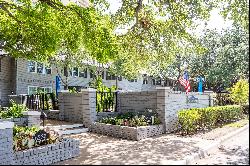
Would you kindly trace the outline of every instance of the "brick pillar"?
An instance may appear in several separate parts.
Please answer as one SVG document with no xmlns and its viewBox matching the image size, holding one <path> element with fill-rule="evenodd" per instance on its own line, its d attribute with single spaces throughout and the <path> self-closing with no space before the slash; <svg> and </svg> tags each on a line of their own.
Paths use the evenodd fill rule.
<svg viewBox="0 0 250 166">
<path fill-rule="evenodd" d="M 0 165 L 9 165 L 14 164 L 13 159 L 14 159 L 13 152 L 13 132 L 14 122 L 3 121 L 5 122 L 0 122 Z"/>
<path fill-rule="evenodd" d="M 94 89 L 84 89 L 81 91 L 83 95 L 82 96 L 82 106 L 83 115 L 82 113 L 83 119 L 83 124 L 87 127 L 89 127 L 95 120 L 96 122 L 97 117 L 96 106 L 96 90 Z"/>
<path fill-rule="evenodd" d="M 164 128 L 164 132 L 166 132 L 167 115 L 166 109 L 167 111 L 167 104 L 166 106 L 168 94 L 170 90 L 170 87 L 158 87 L 156 88 L 157 92 L 157 112 L 161 122 L 162 123 Z"/>
<path fill-rule="evenodd" d="M 40 127 L 40 118 L 41 112 L 35 111 L 27 111 L 23 112 L 24 117 L 27 118 L 28 126 L 35 126 Z"/>
<path fill-rule="evenodd" d="M 96 90 L 94 89 L 83 89 L 81 92 L 77 93 L 70 93 L 66 92 L 62 93 L 59 93 L 59 107 L 60 111 L 59 116 L 61 120 L 63 120 L 71 122 L 81 123 L 86 127 L 87 127 L 93 123 L 97 118 L 96 114 Z"/>
</svg>

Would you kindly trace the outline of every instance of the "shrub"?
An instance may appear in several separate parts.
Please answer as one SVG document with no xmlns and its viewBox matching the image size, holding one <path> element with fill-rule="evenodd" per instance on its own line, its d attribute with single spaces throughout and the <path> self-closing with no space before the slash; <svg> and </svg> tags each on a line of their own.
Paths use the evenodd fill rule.
<svg viewBox="0 0 250 166">
<path fill-rule="evenodd" d="M 222 125 L 229 122 L 235 121 L 242 118 L 243 116 L 243 109 L 241 106 L 237 105 L 230 105 L 228 106 L 219 106 L 215 107 L 199 108 L 195 108 L 184 110 L 180 110 L 178 113 L 178 121 L 179 131 L 183 134 L 192 134 L 197 131 L 200 130 L 204 130 L 213 128 L 217 126 Z"/>
<path fill-rule="evenodd" d="M 13 149 L 16 151 L 27 149 L 34 147 L 36 147 L 47 144 L 55 143 L 55 142 L 60 140 L 59 134 L 56 132 L 47 128 L 43 130 L 48 135 L 47 139 L 43 141 L 39 141 L 34 138 L 35 134 L 41 131 L 38 127 L 21 127 L 15 126 L 13 129 L 13 145 L 14 143 Z"/>
<path fill-rule="evenodd" d="M 248 103 L 249 93 L 249 85 L 247 81 L 247 80 L 240 79 L 234 86 L 233 84 L 233 87 L 229 89 L 229 90 L 231 94 L 230 93 L 230 98 L 237 104 L 244 105 L 242 104 L 246 104 Z"/>
<path fill-rule="evenodd" d="M 154 117 L 152 121 L 152 116 L 148 117 L 143 115 L 135 115 L 135 113 L 128 112 L 128 113 L 117 115 L 119 116 L 113 117 L 108 117 L 100 119 L 99 122 L 102 123 L 115 125 L 126 126 L 134 127 L 139 126 L 155 125 L 159 125 L 160 123 L 160 119 L 155 115 L 153 115 Z"/>
<path fill-rule="evenodd" d="M 21 104 L 16 104 L 12 99 L 11 102 L 12 106 L 8 108 L 7 107 L 7 111 L 4 111 L 0 112 L 0 117 L 4 119 L 7 118 L 19 118 L 23 116 L 23 111 L 28 111 L 28 109 L 25 105 Z"/>
</svg>

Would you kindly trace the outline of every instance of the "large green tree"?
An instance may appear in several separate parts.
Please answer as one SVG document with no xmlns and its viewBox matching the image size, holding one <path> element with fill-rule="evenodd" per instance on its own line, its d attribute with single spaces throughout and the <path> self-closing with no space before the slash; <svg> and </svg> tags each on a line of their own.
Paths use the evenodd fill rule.
<svg viewBox="0 0 250 166">
<path fill-rule="evenodd" d="M 89 58 L 96 60 L 100 63 L 104 64 L 110 62 L 114 62 L 111 67 L 116 70 L 116 73 L 130 77 L 135 76 L 141 71 L 146 71 L 153 74 L 162 73 L 166 67 L 168 67 L 177 55 L 188 54 L 201 54 L 204 50 L 200 43 L 194 36 L 189 33 L 189 30 L 196 28 L 195 20 L 207 20 L 210 15 L 210 11 L 222 4 L 218 1 L 203 1 L 197 0 L 193 1 L 155 0 L 122 0 L 120 8 L 112 14 L 108 15 L 106 11 L 109 5 L 105 0 L 90 0 L 89 5 L 81 6 L 71 3 L 64 5 L 60 0 L 39 0 L 35 1 L 27 0 L 0 0 L 0 38 L 4 43 L 1 47 L 12 56 L 38 60 L 45 60 L 58 59 L 57 55 L 63 51 L 67 56 L 66 66 L 68 66 L 69 61 L 79 59 L 78 56 L 83 52 L 87 53 Z M 248 27 L 248 14 L 247 14 L 249 2 L 225 0 L 222 2 L 230 4 L 222 10 L 225 17 L 229 17 L 244 27 Z M 119 28 L 124 30 L 122 34 L 115 33 Z M 244 14 L 244 19 L 238 19 L 240 14 Z"/>
</svg>

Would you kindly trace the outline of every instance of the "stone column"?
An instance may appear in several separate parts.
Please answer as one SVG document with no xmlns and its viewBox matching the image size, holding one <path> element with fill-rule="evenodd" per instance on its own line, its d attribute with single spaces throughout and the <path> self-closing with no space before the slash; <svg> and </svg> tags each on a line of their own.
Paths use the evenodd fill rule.
<svg viewBox="0 0 250 166">
<path fill-rule="evenodd" d="M 13 151 L 13 132 L 14 122 L 2 121 L 4 122 L 0 122 L 0 165 L 9 165 L 14 164 L 13 158 L 14 160 Z"/>
<path fill-rule="evenodd" d="M 209 102 L 209 106 L 213 106 L 214 105 L 213 96 L 214 98 L 213 93 L 213 91 L 204 91 L 204 94 L 207 95 L 208 95 L 209 99 L 208 98 Z"/>
<path fill-rule="evenodd" d="M 163 124 L 164 132 L 166 132 L 167 115 L 167 107 L 166 102 L 167 104 L 167 99 L 170 89 L 170 87 L 156 87 L 157 93 L 157 112 L 161 122 Z"/>
<path fill-rule="evenodd" d="M 94 89 L 84 89 L 81 91 L 83 95 L 82 96 L 82 109 L 83 123 L 86 127 L 90 127 L 90 126 L 93 122 L 97 120 L 96 103 L 96 90 Z"/>
<path fill-rule="evenodd" d="M 23 114 L 26 119 L 27 117 L 27 122 L 28 124 L 26 125 L 31 126 L 35 126 L 40 127 L 40 118 L 41 112 L 35 111 L 24 111 Z"/>
</svg>

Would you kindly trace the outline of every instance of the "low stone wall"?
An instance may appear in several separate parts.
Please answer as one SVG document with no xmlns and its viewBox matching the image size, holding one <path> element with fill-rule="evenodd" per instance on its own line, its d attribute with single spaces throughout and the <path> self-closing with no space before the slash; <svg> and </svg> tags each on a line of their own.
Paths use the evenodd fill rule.
<svg viewBox="0 0 250 166">
<path fill-rule="evenodd" d="M 122 92 L 118 93 L 118 101 L 119 107 L 118 105 L 119 110 L 118 110 L 119 112 L 136 111 L 144 111 L 147 109 L 153 109 L 157 108 L 157 92 L 155 91 L 144 91 L 140 92 Z"/>
<path fill-rule="evenodd" d="M 44 112 L 47 116 L 48 119 L 52 119 L 59 120 L 59 116 L 60 112 L 59 110 L 44 110 Z"/>
<path fill-rule="evenodd" d="M 95 133 L 107 135 L 119 138 L 121 138 L 133 140 L 137 140 L 137 141 L 150 137 L 160 135 L 164 133 L 163 126 L 163 125 L 142 126 L 138 127 L 132 127 L 115 125 L 100 123 L 97 122 L 93 123 L 89 129 L 90 129 L 90 131 Z"/>
<path fill-rule="evenodd" d="M 47 165 L 51 164 L 71 158 L 78 156 L 80 153 L 79 144 L 80 146 L 80 141 L 72 138 L 65 138 L 61 141 L 54 144 L 50 144 L 26 150 L 14 152 L 13 149 L 13 130 L 14 124 L 13 122 L 3 121 L 5 122 L 0 122 L 0 165 Z"/>
<path fill-rule="evenodd" d="M 12 122 L 0 122 L 0 165 L 9 165 L 12 160 L 13 162 L 13 129 L 14 123 Z"/>
<path fill-rule="evenodd" d="M 27 126 L 28 122 L 28 118 L 26 117 L 22 117 L 20 118 L 14 118 L 0 119 L 0 123 L 1 122 L 5 121 L 14 122 L 15 125 L 20 126 Z"/>
<path fill-rule="evenodd" d="M 47 165 L 51 164 L 68 159 L 78 156 L 80 154 L 79 145 L 80 144 L 79 140 L 75 140 L 70 138 L 66 138 L 61 142 L 59 142 L 54 144 L 50 144 L 43 146 L 26 150 L 22 151 L 14 152 L 14 156 L 13 165 Z"/>
</svg>

